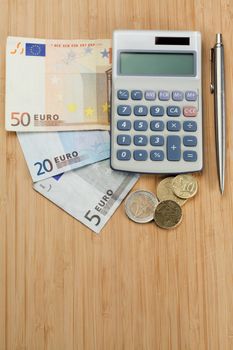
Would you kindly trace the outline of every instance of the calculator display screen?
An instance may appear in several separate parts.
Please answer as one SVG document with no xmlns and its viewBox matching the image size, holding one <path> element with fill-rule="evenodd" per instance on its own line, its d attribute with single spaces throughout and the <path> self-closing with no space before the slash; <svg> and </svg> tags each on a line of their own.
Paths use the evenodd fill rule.
<svg viewBox="0 0 233 350">
<path fill-rule="evenodd" d="M 151 52 L 120 52 L 120 58 L 119 73 L 122 75 L 132 75 L 171 76 L 195 76 L 195 58 L 194 53 L 185 53 Z"/>
</svg>

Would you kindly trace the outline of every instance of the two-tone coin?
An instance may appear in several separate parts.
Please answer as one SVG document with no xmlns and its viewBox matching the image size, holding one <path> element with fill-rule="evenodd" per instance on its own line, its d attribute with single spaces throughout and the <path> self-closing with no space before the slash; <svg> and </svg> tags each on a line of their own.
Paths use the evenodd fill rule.
<svg viewBox="0 0 233 350">
<path fill-rule="evenodd" d="M 155 209 L 158 203 L 158 200 L 154 194 L 148 191 L 142 190 L 138 190 L 136 191 L 131 193 L 127 198 L 125 202 L 125 211 L 128 217 L 135 222 L 140 223 L 146 223 L 152 221 L 154 217 Z"/>
<path fill-rule="evenodd" d="M 160 181 L 160 182 L 157 187 L 157 196 L 159 200 L 159 201 L 170 200 L 174 201 L 180 205 L 180 206 L 184 205 L 187 200 L 185 199 L 180 198 L 176 196 L 173 190 L 172 184 L 174 177 L 168 177 Z"/>
<path fill-rule="evenodd" d="M 166 201 L 161 201 L 156 207 L 154 216 L 154 220 L 156 224 L 160 227 L 165 229 L 169 229 L 174 228 L 179 225 L 182 220 L 182 210 L 179 204 L 176 202 L 172 200 L 164 200 Z"/>
<path fill-rule="evenodd" d="M 193 197 L 197 193 L 198 187 L 198 183 L 196 179 L 196 178 L 189 174 L 179 174 L 181 175 L 177 175 L 172 181 L 172 189 L 175 195 L 182 199 L 187 199 Z"/>
</svg>

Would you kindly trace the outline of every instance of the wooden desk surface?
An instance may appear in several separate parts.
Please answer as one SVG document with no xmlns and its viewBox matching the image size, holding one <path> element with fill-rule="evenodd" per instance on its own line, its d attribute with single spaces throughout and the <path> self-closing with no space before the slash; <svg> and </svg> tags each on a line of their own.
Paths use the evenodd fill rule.
<svg viewBox="0 0 233 350">
<path fill-rule="evenodd" d="M 58 0 L 0 0 L 0 48 L 1 52 L 0 71 L 0 110 L 1 114 L 0 135 L 0 350 L 42 349 L 55 350 L 102 350 L 123 349 L 127 350 L 188 349 L 233 350 L 233 191 L 233 160 L 231 151 L 233 147 L 233 124 L 232 120 L 233 98 L 233 71 L 232 66 L 233 28 L 233 0 L 146 0 L 90 1 Z M 199 177 L 200 190 L 198 195 L 184 207 L 184 221 L 176 230 L 166 232 L 152 224 L 138 225 L 126 219 L 122 204 L 99 237 L 33 190 L 30 176 L 15 134 L 4 131 L 5 45 L 7 35 L 54 38 L 109 38 L 115 28 L 189 30 L 200 30 L 203 36 L 203 74 L 205 149 L 205 169 Z M 209 91 L 209 49 L 213 45 L 216 31 L 222 31 L 224 39 L 226 58 L 227 124 L 227 165 L 225 194 L 221 198 L 217 178 L 215 154 L 213 101 Z M 155 176 L 142 176 L 135 188 L 145 188 L 154 192 L 159 179 Z"/>
</svg>

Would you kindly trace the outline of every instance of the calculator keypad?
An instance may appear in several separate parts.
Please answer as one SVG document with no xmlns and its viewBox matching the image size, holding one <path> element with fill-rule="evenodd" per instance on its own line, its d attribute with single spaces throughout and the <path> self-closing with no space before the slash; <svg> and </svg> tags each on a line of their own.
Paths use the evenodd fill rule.
<svg viewBox="0 0 233 350">
<path fill-rule="evenodd" d="M 196 133 L 198 129 L 197 116 L 198 118 L 198 95 L 197 91 L 190 90 L 184 91 L 176 90 L 172 91 L 162 90 L 157 91 L 136 89 L 131 91 L 124 89 L 117 90 L 117 98 L 119 102 L 117 105 L 117 129 L 116 142 L 118 146 L 116 153 L 117 159 L 121 161 L 150 161 L 154 162 L 166 160 L 172 162 L 178 162 L 181 160 L 185 162 L 196 162 L 198 158 L 197 145 L 198 147 L 198 140 Z"/>
</svg>

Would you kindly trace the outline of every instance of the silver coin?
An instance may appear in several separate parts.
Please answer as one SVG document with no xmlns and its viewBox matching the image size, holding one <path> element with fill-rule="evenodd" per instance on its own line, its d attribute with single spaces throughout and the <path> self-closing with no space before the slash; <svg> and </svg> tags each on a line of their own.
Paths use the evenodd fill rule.
<svg viewBox="0 0 233 350">
<path fill-rule="evenodd" d="M 154 216 L 155 209 L 158 203 L 158 200 L 156 196 L 152 193 L 148 191 L 142 190 L 138 190 L 136 191 L 131 193 L 127 198 L 125 202 L 125 210 L 126 214 L 129 218 L 135 222 L 140 223 L 145 223 L 149 222 L 153 220 Z"/>
</svg>

